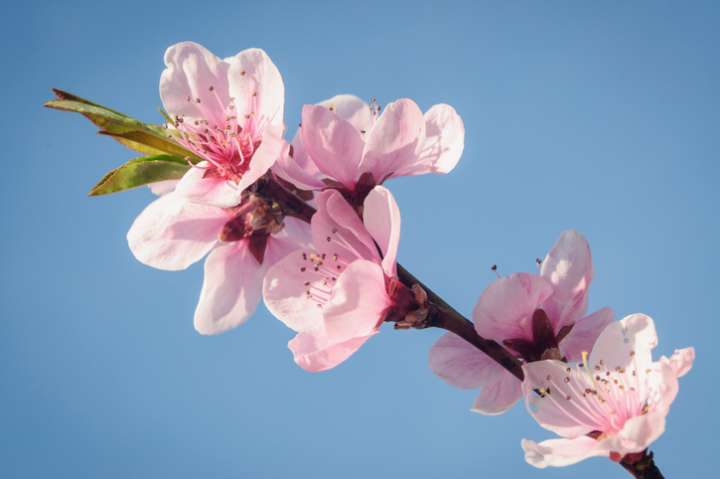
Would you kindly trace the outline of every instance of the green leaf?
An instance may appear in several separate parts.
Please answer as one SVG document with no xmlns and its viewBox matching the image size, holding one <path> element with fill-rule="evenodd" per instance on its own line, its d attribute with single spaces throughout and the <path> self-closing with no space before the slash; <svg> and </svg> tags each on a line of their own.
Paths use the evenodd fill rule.
<svg viewBox="0 0 720 479">
<path fill-rule="evenodd" d="M 80 113 L 100 128 L 100 133 L 111 137 L 125 146 L 142 153 L 151 155 L 166 154 L 187 158 L 192 164 L 202 160 L 193 153 L 177 143 L 163 126 L 147 124 L 121 113 L 59 89 L 53 89 L 57 98 L 44 103 L 46 107 L 59 110 Z"/>
<path fill-rule="evenodd" d="M 122 191 L 160 181 L 180 179 L 191 166 L 182 158 L 169 155 L 157 155 L 155 156 L 141 157 L 129 161 L 123 165 L 110 171 L 89 192 L 89 196 L 97 196 Z"/>
</svg>

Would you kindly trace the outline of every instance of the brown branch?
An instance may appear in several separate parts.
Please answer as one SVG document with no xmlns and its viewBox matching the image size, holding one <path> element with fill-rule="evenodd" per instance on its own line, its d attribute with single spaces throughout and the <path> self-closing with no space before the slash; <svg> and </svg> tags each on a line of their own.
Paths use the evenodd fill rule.
<svg viewBox="0 0 720 479">
<path fill-rule="evenodd" d="M 427 294 L 430 307 L 427 320 L 416 328 L 420 329 L 430 327 L 435 327 L 447 330 L 461 337 L 484 353 L 521 381 L 525 378 L 520 361 L 506 349 L 495 341 L 481 337 L 475 329 L 474 324 L 452 307 L 437 294 L 398 263 L 397 267 L 399 279 L 409 288 L 416 284 L 420 285 Z"/>
<path fill-rule="evenodd" d="M 635 479 L 664 479 L 664 477 L 654 461 L 654 456 L 652 452 L 647 450 L 636 454 L 628 454 L 620 461 L 620 465 L 630 473 Z"/>
</svg>

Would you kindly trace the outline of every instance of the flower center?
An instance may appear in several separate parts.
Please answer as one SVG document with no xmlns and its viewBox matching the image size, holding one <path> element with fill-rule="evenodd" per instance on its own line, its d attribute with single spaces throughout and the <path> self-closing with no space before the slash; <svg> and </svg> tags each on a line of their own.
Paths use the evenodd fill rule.
<svg viewBox="0 0 720 479">
<path fill-rule="evenodd" d="M 317 307 L 321 308 L 332 298 L 334 286 L 340 274 L 345 270 L 349 263 L 337 253 L 330 252 L 304 251 L 296 253 L 300 255 L 299 268 L 300 273 L 306 278 L 303 284 L 305 289 L 305 293 L 307 298 L 315 302 Z"/>
<path fill-rule="evenodd" d="M 570 331 L 572 327 L 563 327 L 556 336 L 551 320 L 543 309 L 540 308 L 535 310 L 531 319 L 532 333 L 532 341 L 525 338 L 512 338 L 503 340 L 503 344 L 513 350 L 523 359 L 527 362 L 538 361 L 545 359 L 563 359 L 562 355 L 559 348 L 559 344 Z"/>
<path fill-rule="evenodd" d="M 237 207 L 227 209 L 229 216 L 219 235 L 219 239 L 224 242 L 234 242 L 248 239 L 248 247 L 259 263 L 263 262 L 266 247 L 269 236 L 282 230 L 284 216 L 278 205 L 269 203 L 256 195 L 250 194 L 245 197 Z"/>
<path fill-rule="evenodd" d="M 252 156 L 261 144 L 262 130 L 266 123 L 262 117 L 258 119 L 254 112 L 239 116 L 236 112 L 235 102 L 233 98 L 225 106 L 214 88 L 210 87 L 210 96 L 204 101 L 200 98 L 188 97 L 186 101 L 196 103 L 204 118 L 192 118 L 177 115 L 171 125 L 175 128 L 171 130 L 176 140 L 183 146 L 208 162 L 208 167 L 205 175 L 220 177 L 237 183 L 249 169 Z"/>
</svg>

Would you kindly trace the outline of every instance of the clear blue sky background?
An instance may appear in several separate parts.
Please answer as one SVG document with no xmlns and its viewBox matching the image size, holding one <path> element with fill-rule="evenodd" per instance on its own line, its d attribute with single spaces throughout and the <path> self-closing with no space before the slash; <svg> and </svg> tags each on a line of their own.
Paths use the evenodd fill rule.
<svg viewBox="0 0 720 479">
<path fill-rule="evenodd" d="M 59 86 L 149 121 L 159 120 L 157 86 L 165 48 L 176 41 L 196 40 L 223 57 L 253 45 L 266 49 L 283 73 L 286 85 L 286 121 L 293 132 L 301 106 L 345 91 L 386 102 L 406 95 L 425 108 L 442 101 L 456 106 L 467 128 L 465 156 L 451 176 L 397 179 L 390 184 L 403 210 L 402 262 L 465 313 L 470 311 L 479 293 L 494 277 L 489 268 L 495 262 L 503 273 L 534 269 L 534 259 L 544 254 L 562 230 L 574 226 L 589 237 L 597 267 L 590 307 L 612 306 L 620 315 L 644 311 L 655 318 L 661 341 L 658 353 L 694 344 L 699 356 L 694 370 L 684 379 L 664 436 L 653 447 L 667 478 L 709 477 L 716 471 L 719 377 L 717 364 L 720 176 L 719 9 L 716 2 L 368 2 L 173 2 L 10 2 L 3 7 L 0 137 L 3 147 L 0 306 L 0 478 L 127 478 L 131 477 L 310 478 L 625 477 L 624 470 L 600 458 L 566 469 L 535 470 L 523 462 L 520 438 L 550 438 L 518 406 L 505 416 L 488 418 L 468 412 L 474 393 L 450 388 L 428 371 L 427 352 L 439 332 L 385 330 L 348 362 L 332 372 L 313 375 L 296 368 L 285 345 L 292 334 L 262 308 L 246 326 L 220 337 L 201 337 L 192 330 L 192 315 L 201 282 L 201 265 L 179 274 L 152 270 L 134 261 L 124 240 L 128 226 L 152 196 L 146 189 L 98 199 L 84 196 L 95 180 L 133 154 L 99 135 L 82 118 L 43 109 L 50 87 Z"/>
</svg>

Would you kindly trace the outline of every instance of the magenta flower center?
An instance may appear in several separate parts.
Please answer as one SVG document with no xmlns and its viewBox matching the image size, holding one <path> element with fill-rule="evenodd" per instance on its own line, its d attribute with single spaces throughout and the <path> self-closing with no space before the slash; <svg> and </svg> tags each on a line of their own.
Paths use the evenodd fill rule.
<svg viewBox="0 0 720 479">
<path fill-rule="evenodd" d="M 260 145 L 265 122 L 253 113 L 238 117 L 235 110 L 235 102 L 232 98 L 228 105 L 224 105 L 214 89 L 210 87 L 216 105 L 208 105 L 199 98 L 187 98 L 187 102 L 195 102 L 202 113 L 204 118 L 174 117 L 175 137 L 180 144 L 208 162 L 206 176 L 216 176 L 236 183 L 248 170 L 253 155 Z"/>
</svg>

